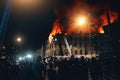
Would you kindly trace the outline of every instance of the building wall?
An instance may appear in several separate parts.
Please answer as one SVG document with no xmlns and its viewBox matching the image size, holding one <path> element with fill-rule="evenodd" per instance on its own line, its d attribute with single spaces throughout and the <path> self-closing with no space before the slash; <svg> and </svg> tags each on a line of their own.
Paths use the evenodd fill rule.
<svg viewBox="0 0 120 80">
<path fill-rule="evenodd" d="M 70 46 L 72 54 L 78 54 L 82 55 L 93 54 L 98 54 L 103 53 L 101 54 L 107 53 L 111 53 L 112 51 L 111 46 L 110 48 L 111 44 L 109 38 L 110 37 L 106 34 L 96 34 L 91 36 L 82 34 L 71 34 L 73 35 L 66 36 L 68 42 Z M 50 44 L 49 41 L 46 41 L 45 48 L 45 54 L 46 58 L 48 56 L 59 56 L 60 49 L 59 46 L 59 40 L 55 39 L 56 40 L 53 40 Z M 61 38 L 61 42 L 63 53 L 68 52 L 65 42 L 62 36 Z M 39 51 L 39 55 L 40 53 L 42 56 L 43 52 L 43 49 L 42 47 Z"/>
<path fill-rule="evenodd" d="M 96 53 L 96 52 L 92 43 L 91 42 L 91 41 L 88 35 L 80 34 L 73 34 L 71 35 L 70 35 L 66 37 L 68 41 L 69 45 L 71 49 L 72 54 L 82 54 L 80 55 L 91 54 Z M 51 56 L 49 55 L 53 56 L 57 55 L 58 57 L 60 49 L 59 46 L 57 38 L 55 42 L 54 39 L 52 43 L 49 43 L 47 40 L 46 47 L 46 56 Z M 65 43 L 64 39 L 60 39 L 63 41 L 61 41 L 63 53 L 67 52 L 68 51 Z"/>
</svg>

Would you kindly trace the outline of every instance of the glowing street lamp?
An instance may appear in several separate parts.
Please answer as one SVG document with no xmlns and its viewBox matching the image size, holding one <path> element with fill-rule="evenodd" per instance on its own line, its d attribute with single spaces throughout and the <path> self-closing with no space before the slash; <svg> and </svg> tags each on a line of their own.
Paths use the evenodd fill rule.
<svg viewBox="0 0 120 80">
<path fill-rule="evenodd" d="M 29 55 L 26 56 L 29 58 L 31 58 L 33 56 L 29 54 Z"/>
<path fill-rule="evenodd" d="M 21 42 L 22 41 L 21 37 L 18 37 L 17 40 L 17 42 Z"/>
<path fill-rule="evenodd" d="M 22 57 L 19 57 L 20 62 L 22 59 Z"/>
</svg>

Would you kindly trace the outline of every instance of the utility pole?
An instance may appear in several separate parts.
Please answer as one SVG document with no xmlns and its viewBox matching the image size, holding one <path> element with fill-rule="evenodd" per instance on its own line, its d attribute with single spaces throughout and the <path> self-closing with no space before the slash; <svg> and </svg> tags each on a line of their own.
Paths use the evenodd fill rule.
<svg viewBox="0 0 120 80">
<path fill-rule="evenodd" d="M 109 9 L 106 14 L 107 15 L 108 27 L 108 33 L 111 45 L 110 43 L 110 45 L 111 51 L 113 55 L 113 43 L 112 38 L 111 31 L 110 27 L 111 29 L 110 17 Z"/>
</svg>

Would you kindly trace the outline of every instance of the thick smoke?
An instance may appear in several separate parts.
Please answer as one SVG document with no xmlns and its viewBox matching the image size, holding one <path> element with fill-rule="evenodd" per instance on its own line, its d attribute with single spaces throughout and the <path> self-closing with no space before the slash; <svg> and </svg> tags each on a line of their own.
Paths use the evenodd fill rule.
<svg viewBox="0 0 120 80">
<path fill-rule="evenodd" d="M 104 22 L 106 21 L 103 21 L 108 18 L 105 18 L 106 14 L 104 14 L 108 11 L 113 12 L 111 11 L 110 10 L 110 2 L 109 4 L 108 0 L 98 0 L 100 1 L 96 0 L 55 0 L 55 10 L 56 18 L 58 21 L 61 26 L 62 24 L 63 30 L 62 32 L 66 33 L 70 33 L 75 31 L 75 32 L 79 32 L 81 31 L 78 28 L 77 29 L 75 28 L 76 24 L 75 21 L 77 17 L 81 16 L 85 16 L 87 17 L 87 21 L 88 25 L 93 27 L 92 30 L 93 32 L 97 31 L 94 29 L 98 29 L 95 27 L 100 27 L 104 25 L 105 24 Z M 116 16 L 116 13 L 115 15 L 111 13 L 110 14 L 111 16 L 110 17 Z M 84 28 L 85 33 L 86 32 L 88 28 Z M 79 30 L 79 31 L 77 31 L 75 30 Z M 116 20 L 115 18 L 114 20 Z M 103 18 L 104 16 L 104 19 Z"/>
</svg>

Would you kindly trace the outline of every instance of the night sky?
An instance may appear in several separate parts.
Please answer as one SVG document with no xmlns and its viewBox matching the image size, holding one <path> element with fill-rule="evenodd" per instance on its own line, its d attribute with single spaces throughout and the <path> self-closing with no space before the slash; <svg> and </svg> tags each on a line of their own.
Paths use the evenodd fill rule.
<svg viewBox="0 0 120 80">
<path fill-rule="evenodd" d="M 57 1 L 58 2 L 57 7 L 59 7 L 59 5 L 64 4 L 62 3 L 69 4 L 71 7 L 74 0 L 38 0 L 44 2 L 39 2 L 33 7 L 30 2 L 30 5 L 20 7 L 21 6 L 15 3 L 12 3 L 10 10 L 9 16 L 7 22 L 7 28 L 5 34 L 4 42 L 3 44 L 9 47 L 14 46 L 15 43 L 14 40 L 16 36 L 22 36 L 23 38 L 23 43 L 20 45 L 26 49 L 36 49 L 36 50 L 40 48 L 44 41 L 47 40 L 47 39 L 52 28 L 52 26 L 56 18 L 55 9 L 55 1 Z M 82 0 L 80 1 L 85 1 L 90 5 L 98 5 L 105 6 L 107 1 L 110 2 L 110 8 L 115 11 L 119 13 L 120 13 L 120 9 L 119 0 Z M 0 22 L 4 11 L 5 5 L 5 1 L 7 0 L 0 0 Z"/>
<path fill-rule="evenodd" d="M 35 7 L 29 5 L 24 7 L 18 7 L 20 6 L 13 3 L 11 7 L 10 13 L 7 15 L 9 15 L 8 20 L 6 23 L 7 23 L 7 28 L 5 34 L 4 43 L 2 43 L 9 47 L 15 45 L 15 39 L 18 35 L 19 36 L 23 38 L 23 40 L 22 44 L 19 44 L 23 47 L 27 49 L 38 49 L 40 48 L 42 43 L 47 39 L 51 30 L 53 22 L 55 18 L 54 11 L 53 2 L 52 0 L 48 2 L 46 1 L 48 0 L 44 0 L 44 4 L 43 2 L 42 6 L 40 6 L 38 5 L 42 3 L 38 3 Z M 1 13 L 3 13 L 4 7 L 4 1 L 0 1 L 1 6 L 0 10 L 1 8 L 0 16 L 4 14 Z M 39 8 L 36 8 L 37 7 Z"/>
</svg>

